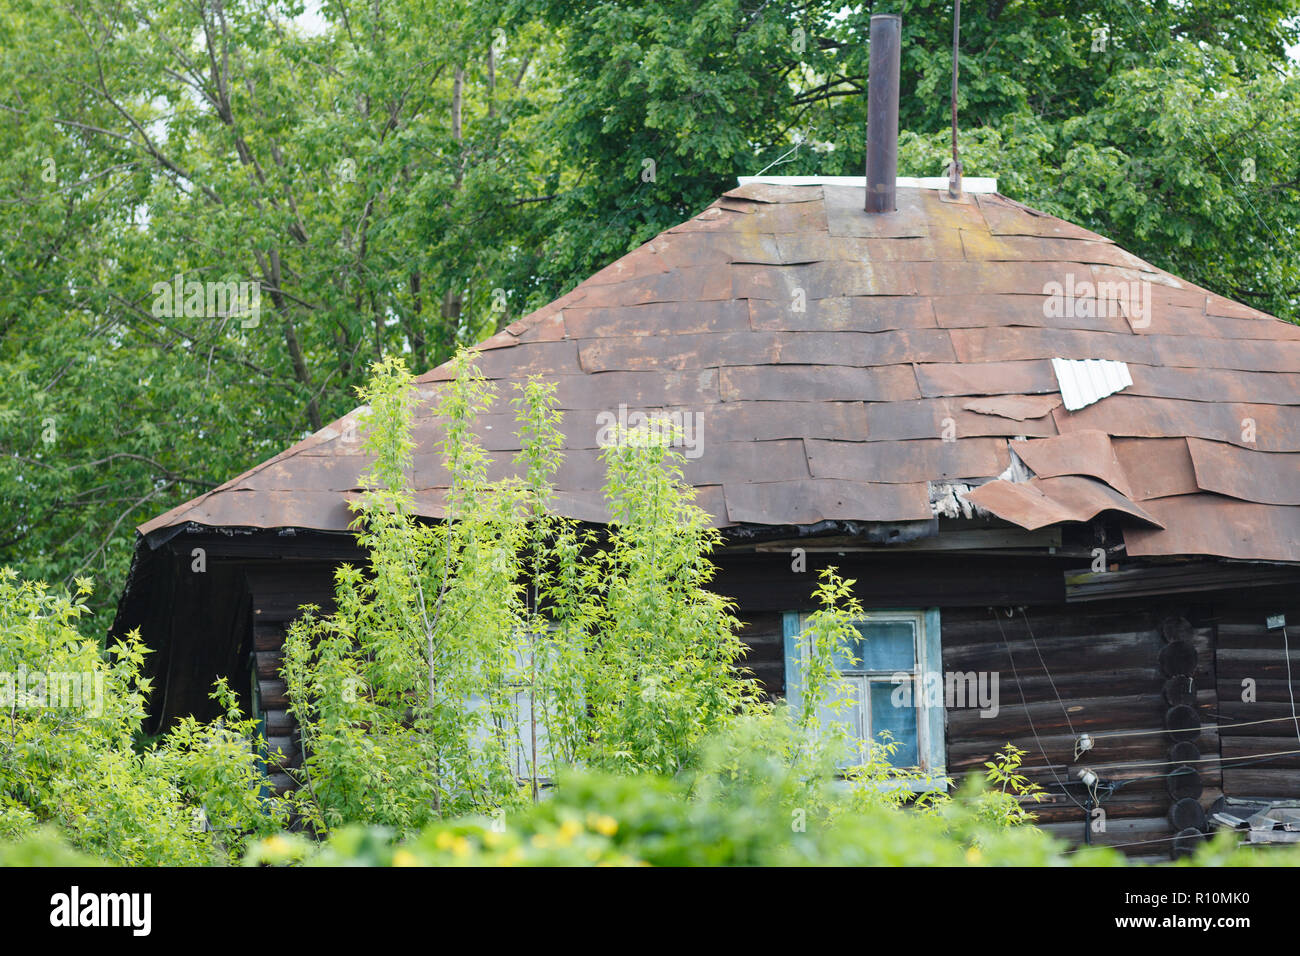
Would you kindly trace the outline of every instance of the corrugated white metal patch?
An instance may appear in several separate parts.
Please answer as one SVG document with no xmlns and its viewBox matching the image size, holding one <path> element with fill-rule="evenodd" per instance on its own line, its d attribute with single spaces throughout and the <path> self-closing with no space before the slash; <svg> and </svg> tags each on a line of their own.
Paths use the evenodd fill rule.
<svg viewBox="0 0 1300 956">
<path fill-rule="evenodd" d="M 1080 409 L 1133 384 L 1127 365 L 1123 362 L 1097 359 L 1075 360 L 1052 358 L 1052 364 L 1059 386 L 1065 408 L 1071 411 Z"/>
</svg>

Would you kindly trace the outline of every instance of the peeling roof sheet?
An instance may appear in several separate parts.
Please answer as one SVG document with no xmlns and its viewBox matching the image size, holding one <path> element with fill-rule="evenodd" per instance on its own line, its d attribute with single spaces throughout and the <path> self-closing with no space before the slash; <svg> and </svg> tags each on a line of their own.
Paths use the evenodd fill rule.
<svg viewBox="0 0 1300 956">
<path fill-rule="evenodd" d="M 1110 515 L 1120 520 L 1131 555 L 1200 554 L 1300 562 L 1300 329 L 1197 287 L 1147 264 L 1099 235 L 967 183 L 966 202 L 946 203 L 931 183 L 899 184 L 897 213 L 867 215 L 861 180 L 777 178 L 748 180 L 693 218 L 661 234 L 480 345 L 480 367 L 500 396 L 478 426 L 497 476 L 513 473 L 516 442 L 509 384 L 534 373 L 555 382 L 567 455 L 556 481 L 555 510 L 587 521 L 606 521 L 599 452 L 602 421 L 638 413 L 686 416 L 693 431 L 684 473 L 718 526 L 808 524 L 823 520 L 916 521 L 933 516 L 930 487 L 972 488 L 970 501 L 1028 529 Z M 346 505 L 366 467 L 353 412 L 260 466 L 140 527 L 146 535 L 185 525 L 346 529 L 351 517 Z M 421 513 L 440 517 L 447 476 L 434 452 L 442 426 L 433 409 L 451 371 L 444 365 L 420 376 L 413 471 Z M 1007 470 L 1014 453 L 1034 475 Z"/>
<path fill-rule="evenodd" d="M 976 505 L 1002 518 L 1029 530 L 1063 522 L 1082 522 L 1108 511 L 1127 515 L 1149 525 L 1161 527 L 1160 522 L 1145 510 L 1102 482 L 1083 476 L 1071 475 L 1053 478 L 1035 478 L 1024 484 L 998 480 L 982 485 L 966 497 Z"/>
</svg>

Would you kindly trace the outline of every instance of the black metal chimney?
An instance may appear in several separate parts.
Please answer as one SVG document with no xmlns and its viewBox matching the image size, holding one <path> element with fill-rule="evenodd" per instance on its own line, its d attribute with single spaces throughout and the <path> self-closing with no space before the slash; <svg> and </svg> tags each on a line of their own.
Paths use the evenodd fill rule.
<svg viewBox="0 0 1300 956">
<path fill-rule="evenodd" d="M 896 210 L 896 195 L 901 31 L 901 16 L 882 14 L 871 16 L 868 91 L 868 126 L 866 168 L 866 211 L 870 213 L 892 212 Z"/>
</svg>

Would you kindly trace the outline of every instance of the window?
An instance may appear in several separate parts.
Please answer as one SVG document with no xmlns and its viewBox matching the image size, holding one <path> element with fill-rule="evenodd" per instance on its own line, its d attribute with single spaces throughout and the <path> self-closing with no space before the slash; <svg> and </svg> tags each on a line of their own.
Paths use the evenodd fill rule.
<svg viewBox="0 0 1300 956">
<path fill-rule="evenodd" d="M 852 689 L 850 708 L 821 714 L 820 721 L 845 723 L 856 740 L 880 742 L 880 733 L 887 730 L 898 747 L 890 761 L 897 767 L 917 768 L 928 773 L 941 774 L 944 763 L 944 703 L 928 690 L 936 685 L 942 687 L 938 609 L 923 611 L 871 611 L 856 623 L 859 636 L 850 649 L 856 664 L 843 654 L 837 658 L 837 667 Z M 802 707 L 802 674 L 809 646 L 802 636 L 807 615 L 787 611 L 784 621 L 787 702 L 794 708 Z"/>
</svg>

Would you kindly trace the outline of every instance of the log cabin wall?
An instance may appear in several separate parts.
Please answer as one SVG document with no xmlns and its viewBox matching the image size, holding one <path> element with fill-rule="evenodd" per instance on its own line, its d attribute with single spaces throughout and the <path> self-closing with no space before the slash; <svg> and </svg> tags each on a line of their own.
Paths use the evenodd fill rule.
<svg viewBox="0 0 1300 956">
<path fill-rule="evenodd" d="M 1000 706 L 996 716 L 983 716 L 976 707 L 947 708 L 948 771 L 955 775 L 983 771 L 983 764 L 1009 742 L 1025 751 L 1025 775 L 1043 788 L 1047 798 L 1033 808 L 1043 828 L 1074 843 L 1088 842 L 1119 847 L 1133 857 L 1168 858 L 1173 847 L 1194 844 L 1205 829 L 1204 812 L 1222 792 L 1214 678 L 1214 628 L 1195 609 L 1151 609 L 1140 604 L 1068 605 L 985 609 L 963 608 L 942 611 L 944 672 L 992 671 L 999 676 Z M 1098 812 L 1077 772 L 1087 766 L 1101 778 Z M 1092 736 L 1093 748 L 1075 757 L 1076 742 L 1083 733 Z"/>
<path fill-rule="evenodd" d="M 1224 792 L 1232 798 L 1300 799 L 1300 725 L 1293 708 L 1300 699 L 1300 601 L 1290 592 L 1271 591 L 1251 601 L 1242 594 L 1216 608 L 1217 645 L 1216 668 Z M 1265 624 L 1269 615 L 1284 615 L 1287 631 Z"/>
<path fill-rule="evenodd" d="M 1083 839 L 1085 812 L 1056 784 L 1069 779 L 1071 797 L 1084 802 L 1076 771 L 1087 764 L 1118 789 L 1101 799 L 1106 828 L 1089 833 L 1092 842 L 1118 845 L 1135 857 L 1166 858 L 1178 831 L 1204 828 L 1203 813 L 1219 797 L 1300 797 L 1300 753 L 1291 713 L 1281 633 L 1264 627 L 1266 614 L 1285 613 L 1290 623 L 1300 622 L 1294 584 L 1066 604 L 1065 571 L 1079 567 L 1078 556 L 833 551 L 809 548 L 800 571 L 786 549 L 732 550 L 718 554 L 715 590 L 734 601 L 749 651 L 746 662 L 772 698 L 786 694 L 782 613 L 815 610 L 811 596 L 821 570 L 832 564 L 855 583 L 854 592 L 866 609 L 940 607 L 944 672 L 996 672 L 1000 699 L 997 717 L 981 717 L 976 709 L 947 707 L 945 741 L 950 772 L 977 772 L 1009 741 L 1026 752 L 1027 775 L 1046 788 L 1049 799 L 1034 807 L 1044 827 L 1075 843 Z M 300 740 L 288 714 L 280 668 L 284 635 L 304 603 L 331 607 L 333 570 L 340 560 L 358 561 L 332 540 L 274 538 L 278 551 L 271 560 L 264 540 L 212 536 L 169 543 L 140 571 L 166 583 L 148 614 L 180 613 L 187 626 L 151 660 L 164 693 L 153 702 L 160 717 L 200 711 L 217 674 L 228 674 L 234 687 L 256 687 L 268 742 L 294 767 L 301 759 Z M 192 545 L 210 549 L 207 573 L 192 572 Z M 1075 762 L 1074 739 L 1084 731 L 1093 735 L 1096 746 Z M 1290 648 L 1293 677 L 1300 680 L 1300 646 Z M 289 784 L 282 767 L 270 767 L 277 790 Z M 1242 700 L 1244 680 L 1253 681 L 1254 701 Z"/>
<path fill-rule="evenodd" d="M 302 744 L 298 726 L 288 711 L 287 685 L 281 674 L 285 636 L 305 605 L 315 605 L 328 614 L 334 607 L 333 564 L 311 562 L 279 562 L 247 567 L 245 577 L 250 609 L 248 628 L 252 669 L 256 676 L 258 716 L 262 719 L 268 753 L 272 755 L 267 767 L 272 790 L 281 795 L 293 786 L 285 770 L 301 766 Z"/>
<path fill-rule="evenodd" d="M 1026 776 L 1044 788 L 1046 799 L 1033 807 L 1042 827 L 1073 843 L 1090 842 L 1116 846 L 1135 858 L 1169 859 L 1171 849 L 1194 847 L 1206 829 L 1205 812 L 1223 792 L 1216 676 L 1218 609 L 1201 594 L 1065 603 L 1064 570 L 1079 566 L 1078 558 L 848 552 L 808 554 L 806 572 L 792 573 L 789 554 L 731 554 L 720 557 L 717 589 L 735 601 L 751 651 L 746 663 L 773 697 L 785 694 L 781 610 L 813 611 L 811 593 L 821 569 L 833 563 L 844 577 L 857 580 L 853 591 L 866 609 L 940 607 L 943 672 L 997 675 L 999 704 L 997 716 L 981 716 L 978 707 L 946 707 L 945 743 L 950 774 L 977 773 L 1009 742 L 1025 751 Z M 1085 808 L 1088 795 L 1077 774 L 1086 765 L 1099 774 L 1101 814 Z M 1257 596 L 1243 593 L 1236 613 L 1262 620 Z M 1093 735 L 1094 747 L 1075 760 L 1075 742 L 1081 733 Z"/>
</svg>

